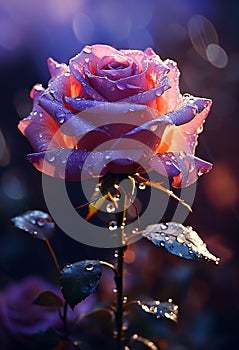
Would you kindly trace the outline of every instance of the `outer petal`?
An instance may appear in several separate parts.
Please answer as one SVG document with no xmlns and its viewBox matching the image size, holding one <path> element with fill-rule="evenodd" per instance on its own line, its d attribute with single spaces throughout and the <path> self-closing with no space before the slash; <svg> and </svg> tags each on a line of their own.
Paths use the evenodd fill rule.
<svg viewBox="0 0 239 350">
<path fill-rule="evenodd" d="M 197 180 L 199 176 L 210 171 L 212 167 L 212 164 L 202 160 L 192 155 L 181 152 L 176 152 L 174 153 L 170 152 L 168 153 L 158 154 L 151 158 L 150 158 L 148 162 L 150 167 L 154 170 L 165 176 L 169 177 L 173 177 L 173 181 L 172 186 L 176 188 L 189 186 Z"/>
<path fill-rule="evenodd" d="M 65 144 L 63 139 L 58 132 L 57 135 L 53 140 L 53 137 L 58 130 L 58 127 L 55 121 L 48 115 L 44 112 L 34 112 L 26 118 L 20 121 L 18 127 L 19 129 L 29 141 L 33 147 L 36 152 L 39 152 L 47 150 L 51 142 L 51 148 L 55 148 L 59 146 L 64 146 Z"/>
<path fill-rule="evenodd" d="M 202 126 L 207 116 L 211 106 L 212 101 L 208 99 L 204 99 L 196 97 L 192 97 L 189 103 L 181 107 L 177 110 L 162 117 L 162 118 L 167 124 L 167 119 L 171 120 L 177 127 L 173 126 L 169 126 L 166 128 L 163 140 L 163 144 L 160 145 L 158 149 L 158 153 L 162 153 L 166 151 L 171 152 L 177 152 L 184 151 L 187 153 L 194 154 L 197 143 L 198 134 L 203 130 Z M 191 119 L 192 113 L 193 109 L 195 109 L 195 117 Z M 191 107 L 192 111 L 190 112 Z"/>
<path fill-rule="evenodd" d="M 139 150 L 113 150 L 98 152 L 89 152 L 81 150 L 76 150 L 65 148 L 59 148 L 61 149 L 50 150 L 50 151 L 31 154 L 28 155 L 28 160 L 40 171 L 50 176 L 67 180 L 68 181 L 76 181 L 88 179 L 95 177 L 101 177 L 107 172 L 124 173 L 128 174 L 133 173 L 139 168 L 137 163 L 144 154 Z"/>
<path fill-rule="evenodd" d="M 52 58 L 51 57 L 47 59 L 48 68 L 52 78 L 55 78 L 60 75 L 67 73 L 69 70 L 67 65 L 63 63 L 64 64 L 61 64 L 56 61 Z"/>
</svg>

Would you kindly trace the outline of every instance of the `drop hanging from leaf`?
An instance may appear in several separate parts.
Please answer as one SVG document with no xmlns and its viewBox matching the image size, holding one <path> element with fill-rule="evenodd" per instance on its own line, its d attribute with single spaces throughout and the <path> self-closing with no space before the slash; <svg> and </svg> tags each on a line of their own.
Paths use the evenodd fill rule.
<svg viewBox="0 0 239 350">
<path fill-rule="evenodd" d="M 156 245 L 160 246 L 164 249 L 173 254 L 186 259 L 199 260 L 203 260 L 212 261 L 218 264 L 220 259 L 216 257 L 208 251 L 206 245 L 196 232 L 190 226 L 186 227 L 178 223 L 171 222 L 169 223 L 163 223 L 152 225 L 147 226 L 145 230 L 141 231 L 143 236 L 148 239 Z"/>
<path fill-rule="evenodd" d="M 49 239 L 54 235 L 55 229 L 55 224 L 49 214 L 39 210 L 31 210 L 33 211 L 28 211 L 22 214 L 11 219 L 11 221 L 15 227 L 19 229 L 29 233 L 30 234 L 35 238 L 43 240 Z"/>
</svg>

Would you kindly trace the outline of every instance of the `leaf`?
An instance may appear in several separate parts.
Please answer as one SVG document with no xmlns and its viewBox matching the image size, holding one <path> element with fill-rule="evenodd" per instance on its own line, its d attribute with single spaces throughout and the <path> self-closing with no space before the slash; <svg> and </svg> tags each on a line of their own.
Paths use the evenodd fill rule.
<svg viewBox="0 0 239 350">
<path fill-rule="evenodd" d="M 201 260 L 213 261 L 217 264 L 219 263 L 220 259 L 216 257 L 208 251 L 206 245 L 195 231 L 189 226 L 186 227 L 178 223 L 171 222 L 169 223 L 164 223 L 152 225 L 147 226 L 145 230 L 142 231 L 142 235 L 151 241 L 156 245 L 160 246 L 164 249 L 173 254 L 186 259 Z"/>
<path fill-rule="evenodd" d="M 40 331 L 33 335 L 34 348 L 38 350 L 50 350 L 55 349 L 56 345 L 61 341 L 61 336 L 57 331 L 52 328 L 48 328 L 48 329 Z"/>
<path fill-rule="evenodd" d="M 167 318 L 175 322 L 177 322 L 178 312 L 178 306 L 173 303 L 171 299 L 169 299 L 168 302 L 161 302 L 156 300 L 146 302 L 140 301 L 138 301 L 138 304 L 145 312 L 150 313 L 154 315 L 158 318 L 166 317 Z"/>
<path fill-rule="evenodd" d="M 60 279 L 60 283 L 62 287 L 62 292 L 64 297 L 72 309 L 79 303 L 92 293 L 93 293 L 97 286 L 101 277 L 102 271 L 100 262 L 96 260 L 84 260 L 66 266 L 62 269 Z"/>
<path fill-rule="evenodd" d="M 41 293 L 37 296 L 37 297 L 33 302 L 34 305 L 37 305 L 51 307 L 58 307 L 58 308 L 63 306 L 61 299 L 54 293 L 51 291 L 45 291 Z"/>
<path fill-rule="evenodd" d="M 49 239 L 54 235 L 55 228 L 55 224 L 52 219 L 50 215 L 42 211 L 38 210 L 31 210 L 33 211 L 28 211 L 22 214 L 11 219 L 11 221 L 15 227 L 21 230 L 25 231 L 29 233 L 34 237 L 38 239 L 44 240 Z"/>
</svg>

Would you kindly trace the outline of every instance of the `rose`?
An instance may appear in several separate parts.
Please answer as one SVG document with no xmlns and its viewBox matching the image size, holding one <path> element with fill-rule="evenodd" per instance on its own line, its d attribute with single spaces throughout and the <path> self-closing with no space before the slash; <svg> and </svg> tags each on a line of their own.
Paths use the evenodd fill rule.
<svg viewBox="0 0 239 350">
<path fill-rule="evenodd" d="M 194 156 L 198 136 L 211 106 L 211 100 L 181 94 L 179 88 L 179 72 L 175 62 L 168 59 L 164 61 L 149 48 L 143 52 L 138 50 L 118 50 L 106 45 L 85 46 L 80 53 L 69 61 L 69 65 L 56 63 L 52 58 L 47 61 L 52 78 L 46 90 L 39 84 L 34 86 L 30 96 L 34 99 L 33 109 L 30 115 L 19 123 L 19 128 L 31 143 L 37 153 L 28 154 L 28 159 L 39 170 L 49 175 L 73 181 L 93 176 L 102 176 L 107 172 L 128 174 L 138 172 L 153 170 L 173 178 L 173 187 L 185 187 L 196 181 L 198 176 L 209 171 L 213 165 Z M 83 168 L 86 161 L 87 167 Z"/>
<path fill-rule="evenodd" d="M 4 341 L 7 344 L 12 342 L 12 340 L 16 341 L 25 342 L 29 341 L 32 335 L 40 331 L 51 327 L 61 331 L 62 329 L 62 322 L 59 316 L 59 309 L 54 307 L 47 307 L 32 304 L 38 295 L 44 291 L 51 291 L 58 295 L 64 305 L 63 297 L 58 289 L 39 277 L 31 276 L 18 283 L 13 283 L 0 292 L 0 324 L 1 346 L 5 349 L 12 348 L 3 345 Z M 83 302 L 77 305 L 74 311 L 68 309 L 68 322 L 69 326 L 73 325 L 78 317 L 89 312 L 95 301 L 94 296 L 90 296 Z"/>
</svg>

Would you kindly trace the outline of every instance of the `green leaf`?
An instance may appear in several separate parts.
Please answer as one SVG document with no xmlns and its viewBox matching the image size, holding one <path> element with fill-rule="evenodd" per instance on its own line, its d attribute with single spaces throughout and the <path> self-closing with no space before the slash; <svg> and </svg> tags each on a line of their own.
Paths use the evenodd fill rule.
<svg viewBox="0 0 239 350">
<path fill-rule="evenodd" d="M 54 234 L 55 228 L 55 224 L 52 219 L 50 215 L 44 212 L 37 210 L 31 210 L 33 211 L 28 211 L 18 216 L 11 219 L 11 221 L 15 227 L 19 229 L 29 233 L 30 234 L 35 238 L 43 240 L 50 239 Z"/>
<path fill-rule="evenodd" d="M 34 348 L 38 350 L 50 350 L 55 349 L 56 345 L 61 341 L 61 336 L 57 331 L 52 328 L 48 328 L 48 329 L 40 331 L 33 335 Z"/>
<path fill-rule="evenodd" d="M 93 293 L 97 286 L 101 277 L 102 271 L 100 262 L 96 260 L 84 260 L 66 266 L 62 269 L 60 279 L 60 283 L 62 287 L 62 292 L 64 297 L 72 309 L 79 303 L 92 293 Z"/>
<path fill-rule="evenodd" d="M 34 305 L 37 305 L 51 307 L 58 307 L 58 308 L 62 307 L 62 302 L 60 298 L 54 293 L 51 291 L 45 291 L 41 293 L 40 293 L 37 297 L 33 302 Z"/>
<path fill-rule="evenodd" d="M 147 226 L 145 230 L 141 231 L 143 236 L 164 249 L 173 254 L 186 259 L 199 260 L 203 260 L 212 261 L 218 264 L 220 259 L 216 257 L 208 251 L 206 245 L 195 231 L 189 226 L 186 227 L 178 223 L 171 222 L 167 223 L 163 223 L 152 225 Z"/>
<path fill-rule="evenodd" d="M 158 318 L 166 317 L 167 318 L 175 322 L 177 322 L 178 312 L 178 306 L 173 303 L 171 299 L 169 299 L 168 302 L 161 302 L 156 300 L 144 302 L 145 301 L 138 301 L 138 305 L 142 308 L 142 310 L 148 313 L 150 313 L 154 315 Z"/>
</svg>

